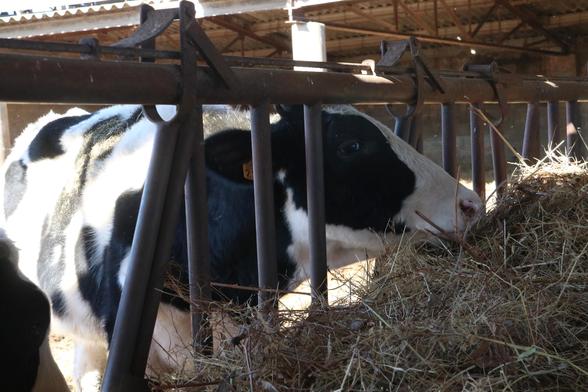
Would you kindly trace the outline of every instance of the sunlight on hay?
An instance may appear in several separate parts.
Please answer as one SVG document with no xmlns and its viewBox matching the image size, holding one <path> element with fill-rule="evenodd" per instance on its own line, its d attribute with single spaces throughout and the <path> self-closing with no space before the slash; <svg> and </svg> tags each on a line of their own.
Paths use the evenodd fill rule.
<svg viewBox="0 0 588 392">
<path fill-rule="evenodd" d="M 157 391 L 189 386 L 231 391 L 252 390 L 275 391 L 301 390 L 340 391 L 399 390 L 403 391 L 456 390 L 477 391 L 588 390 L 588 176 L 585 163 L 573 162 L 562 156 L 553 154 L 537 165 L 516 167 L 513 180 L 495 206 L 471 231 L 467 239 L 454 242 L 443 241 L 443 245 L 407 244 L 394 248 L 374 262 L 374 268 L 360 280 L 343 279 L 344 290 L 339 303 L 326 310 L 300 311 L 299 305 L 280 308 L 281 326 L 277 326 L 258 315 L 255 309 L 231 310 L 232 320 L 242 320 L 238 338 L 225 340 L 211 357 L 195 353 L 196 371 L 192 374 L 166 375 L 154 384 Z"/>
</svg>

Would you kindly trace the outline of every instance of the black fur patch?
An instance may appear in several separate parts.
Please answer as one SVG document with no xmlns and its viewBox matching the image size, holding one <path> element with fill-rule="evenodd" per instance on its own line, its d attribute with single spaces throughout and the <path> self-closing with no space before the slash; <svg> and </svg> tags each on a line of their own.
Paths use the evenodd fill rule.
<svg viewBox="0 0 588 392">
<path fill-rule="evenodd" d="M 64 153 L 63 149 L 60 142 L 63 133 L 69 128 L 89 118 L 90 114 L 86 115 L 67 117 L 63 117 L 50 122 L 42 128 L 35 137 L 29 146 L 28 152 L 30 161 L 33 162 L 44 159 L 54 158 Z"/>
</svg>

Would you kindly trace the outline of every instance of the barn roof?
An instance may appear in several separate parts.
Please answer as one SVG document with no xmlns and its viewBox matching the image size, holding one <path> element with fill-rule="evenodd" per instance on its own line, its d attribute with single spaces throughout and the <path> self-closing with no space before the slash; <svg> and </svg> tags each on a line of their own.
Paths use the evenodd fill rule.
<svg viewBox="0 0 588 392">
<path fill-rule="evenodd" d="M 588 0 L 374 0 L 200 0 L 195 1 L 197 12 L 208 35 L 223 54 L 232 55 L 289 57 L 290 43 L 289 7 L 294 17 L 326 23 L 327 29 L 327 51 L 330 60 L 355 60 L 378 55 L 380 40 L 394 38 L 398 33 L 429 37 L 426 45 L 435 56 L 486 54 L 493 57 L 506 56 L 538 49 L 559 52 L 574 51 L 576 37 L 588 34 Z M 13 10 L 6 6 L 0 7 L 0 38 L 34 37 L 40 40 L 77 42 L 81 37 L 94 36 L 104 44 L 115 42 L 130 34 L 139 22 L 140 1 L 96 1 L 79 5 L 80 0 L 52 0 L 52 8 L 23 10 L 28 5 L 26 0 L 18 3 L 21 9 Z M 177 25 L 173 25 L 157 42 L 160 49 L 177 49 Z M 178 1 L 160 0 L 145 2 L 156 8 L 177 8 Z M 472 43 L 464 46 L 463 41 Z"/>
</svg>

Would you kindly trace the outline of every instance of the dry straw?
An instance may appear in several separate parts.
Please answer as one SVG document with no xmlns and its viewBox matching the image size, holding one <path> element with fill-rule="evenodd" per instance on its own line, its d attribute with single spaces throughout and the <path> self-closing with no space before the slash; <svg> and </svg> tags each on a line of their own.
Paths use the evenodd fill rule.
<svg viewBox="0 0 588 392">
<path fill-rule="evenodd" d="M 224 342 L 213 356 L 195 355 L 197 371 L 190 376 L 170 377 L 161 381 L 160 389 L 193 386 L 186 390 L 259 391 L 530 391 L 547 390 L 587 391 L 588 386 L 588 176 L 585 166 L 553 154 L 550 158 L 534 166 L 521 166 L 493 210 L 474 227 L 465 241 L 443 241 L 441 246 L 405 244 L 392 249 L 378 260 L 369 280 L 354 288 L 356 303 L 310 312 L 281 312 L 280 316 L 289 326 L 278 328 L 267 323 L 250 308 L 246 309 L 248 321 L 238 338 Z"/>
</svg>

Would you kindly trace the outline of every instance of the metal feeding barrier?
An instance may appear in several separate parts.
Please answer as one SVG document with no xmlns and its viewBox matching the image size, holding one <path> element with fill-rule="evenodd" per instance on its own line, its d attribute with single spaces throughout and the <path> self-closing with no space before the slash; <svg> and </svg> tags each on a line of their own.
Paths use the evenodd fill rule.
<svg viewBox="0 0 588 392">
<path fill-rule="evenodd" d="M 178 10 L 156 11 L 145 5 L 142 9 L 142 24 L 132 36 L 112 46 L 100 46 L 96 40 L 84 40 L 79 44 L 55 43 L 0 39 L 0 48 L 22 51 L 34 51 L 35 55 L 0 53 L 0 100 L 18 102 L 87 103 L 103 104 L 126 103 L 142 104 L 146 116 L 159 125 L 142 198 L 130 258 L 130 264 L 117 315 L 103 387 L 103 391 L 137 391 L 147 389 L 144 374 L 167 264 L 182 197 L 185 197 L 194 347 L 201 350 L 206 344 L 206 319 L 195 304 L 210 300 L 206 191 L 202 113 L 202 104 L 245 104 L 251 107 L 252 142 L 259 287 L 259 299 L 262 306 L 271 303 L 277 283 L 270 128 L 270 104 L 304 104 L 308 202 L 310 227 L 311 283 L 314 302 L 324 304 L 326 297 L 326 252 L 322 145 L 320 112 L 322 104 L 381 103 L 406 103 L 409 109 L 402 115 L 395 114 L 397 134 L 418 148 L 423 138 L 414 132 L 415 117 L 423 104 L 441 104 L 441 124 L 444 168 L 453 176 L 457 176 L 455 103 L 470 103 L 470 118 L 474 188 L 482 197 L 484 192 L 483 152 L 484 147 L 483 103 L 498 102 L 501 116 L 490 124 L 492 156 L 497 185 L 506 180 L 506 163 L 503 140 L 497 132 L 506 113 L 507 102 L 528 102 L 523 151 L 525 159 L 538 158 L 540 153 L 538 102 L 547 102 L 549 140 L 556 143 L 565 137 L 558 125 L 558 103 L 565 100 L 568 127 L 567 146 L 574 155 L 581 156 L 583 146 L 576 130 L 580 128 L 578 100 L 588 99 L 588 80 L 577 78 L 550 78 L 503 73 L 495 66 L 471 66 L 460 72 L 430 70 L 419 52 L 418 42 L 412 40 L 383 44 L 381 62 L 359 64 L 224 57 L 217 52 L 194 18 L 194 5 L 183 1 Z M 175 18 L 180 20 L 180 51 L 159 51 L 154 48 L 154 40 Z M 177 116 L 168 122 L 159 118 L 155 104 L 177 104 Z M 395 65 L 404 52 L 410 52 L 413 64 L 409 69 Z M 294 66 L 317 67 L 328 71 L 316 73 L 290 70 Z M 50 52 L 75 53 L 83 58 L 47 56 Z M 166 63 L 155 63 L 155 59 L 165 59 Z"/>
</svg>

